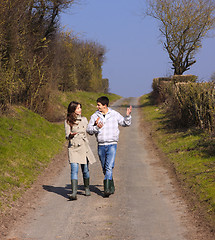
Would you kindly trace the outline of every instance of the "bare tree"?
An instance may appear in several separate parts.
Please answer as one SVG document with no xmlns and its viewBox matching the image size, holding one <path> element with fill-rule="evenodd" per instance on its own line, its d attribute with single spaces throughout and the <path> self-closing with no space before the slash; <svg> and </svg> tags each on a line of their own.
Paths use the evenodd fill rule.
<svg viewBox="0 0 215 240">
<path fill-rule="evenodd" d="M 162 37 L 162 41 L 164 48 L 168 53 L 169 57 L 171 60 L 174 71 L 174 75 L 180 75 L 189 70 L 191 65 L 193 65 L 196 61 L 194 58 L 195 53 L 202 47 L 202 42 L 203 38 L 207 37 L 208 31 L 214 28 L 215 18 L 215 2 L 211 0 L 147 0 L 147 8 L 145 14 L 152 17 L 156 19 L 160 22 L 159 28 Z"/>
</svg>

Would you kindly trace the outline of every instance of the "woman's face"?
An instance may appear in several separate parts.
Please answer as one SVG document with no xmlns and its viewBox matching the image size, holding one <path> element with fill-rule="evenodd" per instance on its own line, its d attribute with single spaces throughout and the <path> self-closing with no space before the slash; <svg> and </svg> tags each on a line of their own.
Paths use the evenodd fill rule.
<svg viewBox="0 0 215 240">
<path fill-rule="evenodd" d="M 80 115 L 81 115 L 81 111 L 82 111 L 80 104 L 76 107 L 75 114 Z"/>
</svg>

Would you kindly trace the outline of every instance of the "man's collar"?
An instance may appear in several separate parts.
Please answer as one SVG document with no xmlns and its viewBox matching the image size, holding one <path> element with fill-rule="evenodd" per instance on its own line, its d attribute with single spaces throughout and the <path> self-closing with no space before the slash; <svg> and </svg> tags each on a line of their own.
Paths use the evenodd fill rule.
<svg viewBox="0 0 215 240">
<path fill-rule="evenodd" d="M 108 110 L 106 114 L 103 113 L 98 110 L 97 111 L 99 115 L 109 115 L 111 113 L 112 109 L 108 107 Z"/>
<path fill-rule="evenodd" d="M 109 111 L 109 107 L 107 113 L 104 113 L 98 110 L 97 111 L 98 113 L 102 115 L 106 115 Z"/>
<path fill-rule="evenodd" d="M 109 112 L 109 108 L 107 106 L 107 111 L 108 112 L 104 113 L 101 114 L 105 115 Z"/>
</svg>

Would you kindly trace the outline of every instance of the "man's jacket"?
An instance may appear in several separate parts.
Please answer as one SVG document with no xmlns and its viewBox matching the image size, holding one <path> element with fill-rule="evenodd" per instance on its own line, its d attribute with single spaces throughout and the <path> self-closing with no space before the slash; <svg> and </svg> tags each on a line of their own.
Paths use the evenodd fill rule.
<svg viewBox="0 0 215 240">
<path fill-rule="evenodd" d="M 104 115 L 100 112 L 98 110 L 92 115 L 88 125 L 86 131 L 91 135 L 95 134 L 98 144 L 108 144 L 117 143 L 119 138 L 119 125 L 124 127 L 132 125 L 131 124 L 131 116 L 128 116 L 124 117 L 118 112 L 110 108 L 108 108 L 108 112 Z M 99 129 L 95 123 L 98 118 L 99 116 L 101 122 L 103 123 L 103 127 Z"/>
</svg>

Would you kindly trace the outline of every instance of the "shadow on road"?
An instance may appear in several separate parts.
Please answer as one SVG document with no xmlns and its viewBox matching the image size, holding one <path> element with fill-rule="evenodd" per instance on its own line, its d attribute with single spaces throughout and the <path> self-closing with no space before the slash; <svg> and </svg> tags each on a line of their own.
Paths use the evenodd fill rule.
<svg viewBox="0 0 215 240">
<path fill-rule="evenodd" d="M 69 184 L 64 187 L 58 187 L 47 185 L 43 185 L 43 189 L 49 192 L 53 192 L 54 193 L 62 196 L 68 199 L 68 194 L 72 193 L 71 192 L 71 185 Z M 101 185 L 91 185 L 90 187 L 90 191 L 95 193 L 100 196 L 104 196 L 103 195 L 102 191 L 97 187 L 101 187 Z M 77 194 L 80 195 L 85 195 L 84 192 L 84 185 L 80 185 L 78 186 L 78 190 Z"/>
</svg>

